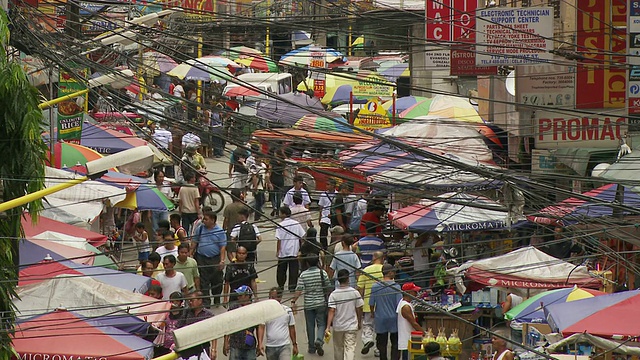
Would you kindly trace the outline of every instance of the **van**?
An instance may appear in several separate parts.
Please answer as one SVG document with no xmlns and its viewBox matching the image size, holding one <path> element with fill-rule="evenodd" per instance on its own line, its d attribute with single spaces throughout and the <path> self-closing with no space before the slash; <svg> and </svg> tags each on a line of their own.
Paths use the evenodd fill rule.
<svg viewBox="0 0 640 360">
<path fill-rule="evenodd" d="M 223 96 L 227 96 L 230 91 L 235 88 L 246 87 L 243 85 L 249 85 L 249 88 L 255 88 L 278 95 L 289 93 L 291 93 L 293 88 L 292 83 L 292 75 L 289 73 L 249 73 L 239 75 L 238 77 L 229 81 L 222 94 Z M 242 96 L 240 100 L 243 102 L 256 102 L 262 99 L 268 98 L 268 96 L 264 94 L 254 95 Z"/>
</svg>

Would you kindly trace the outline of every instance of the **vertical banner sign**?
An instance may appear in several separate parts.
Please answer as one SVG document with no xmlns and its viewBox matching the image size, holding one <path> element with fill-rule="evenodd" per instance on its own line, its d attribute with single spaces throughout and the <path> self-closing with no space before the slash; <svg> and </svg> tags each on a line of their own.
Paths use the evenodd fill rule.
<svg viewBox="0 0 640 360">
<path fill-rule="evenodd" d="M 84 112 L 83 107 L 77 104 L 75 99 L 69 99 L 58 104 L 57 117 L 57 139 L 67 142 L 80 144 Z M 61 68 L 59 69 L 58 98 L 67 95 L 86 89 L 84 83 L 79 82 L 78 77 L 87 78 L 88 76 L 86 68 L 80 68 L 76 63 L 69 63 L 67 66 L 75 72 L 69 72 Z M 85 95 L 85 99 L 88 97 Z"/>
<path fill-rule="evenodd" d="M 326 80 L 322 79 L 315 79 L 313 84 L 314 86 L 314 97 L 322 99 L 326 93 Z"/>
<path fill-rule="evenodd" d="M 475 13 L 477 6 L 477 1 L 473 0 L 454 0 L 452 28 L 453 39 L 457 44 L 451 46 L 450 63 L 450 76 L 466 76 L 489 75 L 497 74 L 497 67 L 493 66 L 476 66 L 475 37 Z"/>
<path fill-rule="evenodd" d="M 425 32 L 427 44 L 432 43 L 447 45 L 452 41 L 452 30 L 453 0 L 425 0 L 425 9 L 426 23 Z M 446 68 L 450 66 L 450 52 L 448 48 L 436 47 L 432 47 L 425 52 L 426 60 L 426 64 L 427 68 L 436 69 Z"/>
<path fill-rule="evenodd" d="M 640 0 L 630 0 L 628 12 L 628 32 L 630 37 L 628 44 L 629 48 L 627 52 L 629 54 L 628 61 L 630 63 L 628 77 L 628 86 L 629 90 L 628 101 L 628 129 L 630 133 L 640 133 L 640 94 L 632 94 L 632 86 L 634 90 L 640 81 Z"/>
<path fill-rule="evenodd" d="M 577 11 L 576 15 L 577 23 L 576 29 L 577 51 L 586 59 L 578 63 L 576 77 L 576 108 L 582 109 L 621 108 L 625 106 L 625 96 L 627 91 L 626 76 L 626 30 L 627 16 L 626 1 L 601 0 L 597 1 L 579 0 L 577 4 Z"/>
</svg>

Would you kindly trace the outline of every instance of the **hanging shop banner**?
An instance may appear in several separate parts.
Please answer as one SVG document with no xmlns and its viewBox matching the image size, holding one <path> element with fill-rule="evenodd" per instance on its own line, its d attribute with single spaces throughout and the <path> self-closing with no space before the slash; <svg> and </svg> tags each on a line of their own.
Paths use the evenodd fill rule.
<svg viewBox="0 0 640 360">
<path fill-rule="evenodd" d="M 614 108 L 625 108 L 625 96 L 627 91 L 626 74 L 627 70 L 624 65 L 627 61 L 627 10 L 626 1 L 599 0 L 597 1 L 577 1 L 576 22 L 576 50 L 586 59 L 578 63 L 576 75 L 576 108 L 583 109 Z M 632 23 L 630 25 L 630 32 L 634 33 Z"/>
<path fill-rule="evenodd" d="M 377 99 L 372 99 L 364 105 L 364 106 L 360 111 L 354 121 L 354 126 L 369 131 L 374 131 L 378 129 L 387 128 L 392 126 L 387 110 L 385 109 Z"/>
<path fill-rule="evenodd" d="M 489 75 L 493 75 L 497 74 L 497 66 L 480 66 L 476 65 L 476 55 L 475 46 L 471 44 L 467 45 L 460 45 L 452 46 L 450 58 L 450 76 L 466 76 Z"/>
<path fill-rule="evenodd" d="M 476 56 L 476 64 L 484 66 L 501 66 L 534 64 L 547 61 L 552 59 L 552 54 L 548 51 L 553 50 L 553 7 L 541 7 L 519 8 L 497 7 L 476 10 L 476 48 L 478 52 Z"/>
<path fill-rule="evenodd" d="M 544 148 L 549 149 L 575 147 L 616 148 L 627 132 L 627 119 L 623 116 L 616 116 L 594 115 L 581 113 L 567 114 L 568 112 L 536 111 L 536 129 L 535 142 L 536 148 Z M 605 108 L 593 112 L 606 112 Z"/>
<path fill-rule="evenodd" d="M 57 119 L 57 139 L 72 143 L 80 143 L 84 113 L 83 106 L 79 105 L 76 98 L 64 101 L 58 104 Z M 70 72 L 63 68 L 59 68 L 58 94 L 58 98 L 67 95 L 86 89 L 86 86 L 79 79 L 88 77 L 88 69 L 79 67 L 76 63 L 69 63 L 67 67 L 74 71 Z M 86 99 L 86 95 L 83 97 Z"/>
<path fill-rule="evenodd" d="M 558 57 L 548 64 L 543 63 L 532 65 L 516 67 L 516 74 L 515 78 L 516 90 L 516 100 L 519 105 L 524 105 L 558 107 L 560 106 L 571 108 L 575 105 L 575 74 L 576 68 L 573 64 L 569 64 L 566 60 Z"/>
</svg>

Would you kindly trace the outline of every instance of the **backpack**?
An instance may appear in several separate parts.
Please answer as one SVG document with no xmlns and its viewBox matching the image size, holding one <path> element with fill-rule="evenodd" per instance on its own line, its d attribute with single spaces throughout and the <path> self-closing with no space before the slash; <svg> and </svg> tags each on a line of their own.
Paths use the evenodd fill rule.
<svg viewBox="0 0 640 360">
<path fill-rule="evenodd" d="M 255 252 L 257 249 L 256 233 L 254 229 L 253 225 L 248 222 L 243 222 L 240 226 L 239 232 L 237 240 L 238 246 L 242 246 L 246 248 L 248 252 Z"/>
</svg>

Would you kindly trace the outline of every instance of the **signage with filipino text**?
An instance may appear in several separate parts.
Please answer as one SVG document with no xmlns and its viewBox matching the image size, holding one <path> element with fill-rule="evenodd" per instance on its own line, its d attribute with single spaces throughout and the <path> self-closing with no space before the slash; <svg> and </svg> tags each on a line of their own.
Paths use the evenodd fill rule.
<svg viewBox="0 0 640 360">
<path fill-rule="evenodd" d="M 80 144 L 84 114 L 84 108 L 76 102 L 78 99 L 70 99 L 57 104 L 57 139 L 65 141 Z M 58 93 L 58 97 L 65 96 L 85 89 L 87 87 L 79 80 L 88 78 L 88 70 L 79 66 L 74 63 L 68 63 L 68 67 L 74 72 L 70 72 L 62 68 L 59 69 Z"/>
<path fill-rule="evenodd" d="M 535 136 L 536 148 L 547 149 L 574 147 L 617 148 L 620 139 L 624 138 L 627 128 L 627 119 L 623 116 L 610 116 L 585 114 L 577 113 L 573 115 L 567 115 L 566 112 L 558 113 L 547 111 L 538 111 L 536 115 L 536 134 Z"/>
<path fill-rule="evenodd" d="M 369 97 L 389 97 L 393 95 L 394 85 L 383 79 L 379 77 L 375 76 L 371 76 L 360 80 L 356 83 L 352 83 L 352 92 L 354 96 Z"/>
<path fill-rule="evenodd" d="M 552 59 L 552 55 L 549 51 L 553 49 L 553 7 L 514 8 L 506 7 L 501 8 L 496 7 L 476 10 L 476 64 L 486 66 L 501 66 L 534 64 Z"/>
<path fill-rule="evenodd" d="M 377 99 L 372 99 L 364 105 L 364 106 L 360 111 L 354 121 L 354 126 L 369 131 L 374 131 L 378 129 L 387 128 L 392 126 L 387 110 L 383 108 L 383 107 Z"/>
<path fill-rule="evenodd" d="M 576 36 L 577 50 L 586 60 L 578 62 L 576 76 L 576 108 L 587 109 L 610 108 L 625 108 L 625 97 L 627 89 L 626 78 L 627 69 L 624 65 L 627 61 L 627 14 L 626 1 L 599 0 L 597 1 L 577 1 Z M 631 28 L 629 32 L 635 32 Z"/>
</svg>

